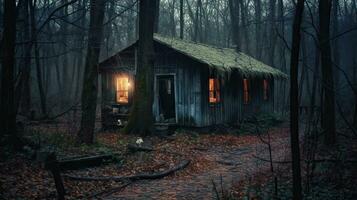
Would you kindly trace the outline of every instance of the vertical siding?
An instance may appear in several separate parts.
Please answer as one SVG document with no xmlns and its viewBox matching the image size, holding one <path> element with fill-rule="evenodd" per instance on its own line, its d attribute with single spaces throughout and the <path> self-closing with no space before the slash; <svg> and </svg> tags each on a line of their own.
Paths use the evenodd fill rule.
<svg viewBox="0 0 357 200">
<path fill-rule="evenodd" d="M 186 57 L 175 52 L 171 51 L 167 49 L 161 49 L 164 47 L 156 47 L 162 51 L 158 51 L 156 60 L 154 68 L 154 72 L 155 76 L 159 75 L 170 74 L 174 74 L 176 79 L 175 78 L 176 100 L 176 111 L 177 121 L 179 125 L 190 126 L 200 126 L 201 120 L 201 109 L 200 104 L 201 100 L 200 83 L 200 67 L 199 63 L 194 62 Z M 153 109 L 157 119 L 158 119 L 158 100 L 157 95 L 154 99 Z"/>
<path fill-rule="evenodd" d="M 218 76 L 220 80 L 221 101 L 216 104 L 209 104 L 209 77 L 214 75 L 214 71 L 208 69 L 208 67 L 166 47 L 155 43 L 156 58 L 155 56 L 154 73 L 155 77 L 160 74 L 170 74 L 175 75 L 175 96 L 177 121 L 179 125 L 186 126 L 193 126 L 200 127 L 226 123 L 237 123 L 245 117 L 261 112 L 273 112 L 274 104 L 274 83 L 272 79 L 269 81 L 270 89 L 270 95 L 268 101 L 263 100 L 263 79 L 260 78 L 250 79 L 250 93 L 251 101 L 248 105 L 243 104 L 243 78 L 237 71 L 230 74 L 221 74 Z M 115 103 L 115 95 L 114 78 L 115 74 L 121 71 L 119 66 L 114 72 L 108 72 L 102 73 L 103 105 L 110 105 Z M 159 117 L 158 108 L 157 86 L 154 79 L 154 96 L 153 111 L 157 121 Z M 129 66 L 135 66 L 134 59 L 129 58 L 125 61 L 121 59 L 119 65 Z M 134 82 L 134 76 L 131 76 L 131 82 Z M 129 101 L 132 101 L 132 97 L 130 97 Z M 132 57 L 135 55 L 132 53 Z"/>
</svg>

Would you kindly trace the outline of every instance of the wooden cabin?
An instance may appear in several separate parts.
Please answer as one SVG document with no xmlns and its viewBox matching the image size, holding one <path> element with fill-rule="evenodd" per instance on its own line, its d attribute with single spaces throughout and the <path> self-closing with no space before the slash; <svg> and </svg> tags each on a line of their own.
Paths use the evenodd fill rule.
<svg viewBox="0 0 357 200">
<path fill-rule="evenodd" d="M 154 69 L 154 94 L 153 111 L 156 122 L 174 124 L 181 126 L 202 127 L 226 123 L 237 123 L 247 116 L 260 112 L 274 112 L 274 80 L 288 77 L 283 73 L 243 53 L 237 53 L 234 49 L 226 48 L 220 48 L 204 44 L 173 38 L 154 35 L 155 58 Z M 137 41 L 102 62 L 99 67 L 102 79 L 102 122 L 105 127 L 120 120 L 119 125 L 130 115 L 130 106 L 133 100 L 133 87 L 136 71 Z"/>
</svg>

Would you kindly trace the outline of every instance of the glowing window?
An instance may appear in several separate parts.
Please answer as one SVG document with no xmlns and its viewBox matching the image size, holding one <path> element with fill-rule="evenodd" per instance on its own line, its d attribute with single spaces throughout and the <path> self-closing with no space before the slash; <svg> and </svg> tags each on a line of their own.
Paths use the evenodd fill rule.
<svg viewBox="0 0 357 200">
<path fill-rule="evenodd" d="M 220 93 L 219 82 L 217 78 L 210 78 L 209 81 L 209 103 L 216 103 L 220 102 Z"/>
<path fill-rule="evenodd" d="M 264 100 L 268 100 L 269 96 L 269 84 L 268 80 L 264 79 L 263 82 L 263 98 Z"/>
<path fill-rule="evenodd" d="M 119 103 L 128 103 L 129 97 L 129 87 L 130 85 L 128 77 L 124 76 L 117 76 L 116 79 L 116 102 Z"/>
<path fill-rule="evenodd" d="M 243 79 L 243 90 L 244 88 L 243 98 L 244 104 L 248 104 L 250 100 L 249 89 L 249 80 L 247 79 Z"/>
</svg>

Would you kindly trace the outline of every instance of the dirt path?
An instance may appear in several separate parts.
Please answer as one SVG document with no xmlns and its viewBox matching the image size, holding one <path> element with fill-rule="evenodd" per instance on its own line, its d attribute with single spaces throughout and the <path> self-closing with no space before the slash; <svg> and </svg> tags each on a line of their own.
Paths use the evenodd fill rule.
<svg viewBox="0 0 357 200">
<path fill-rule="evenodd" d="M 199 151 L 200 155 L 205 157 L 215 163 L 215 166 L 209 170 L 203 172 L 182 177 L 179 176 L 157 180 L 139 181 L 129 186 L 122 191 L 114 193 L 110 196 L 106 197 L 106 199 L 212 199 L 214 194 L 212 180 L 213 180 L 220 189 L 221 177 L 222 177 L 224 188 L 229 188 L 231 184 L 260 172 L 265 172 L 269 173 L 269 163 L 259 160 L 255 156 L 261 157 L 267 159 L 268 155 L 267 146 L 256 140 L 251 143 L 244 144 L 237 147 L 227 148 L 223 145 L 216 145 Z M 281 160 L 287 157 L 289 141 L 287 133 L 282 135 L 283 136 L 275 137 L 272 143 L 274 160 Z M 245 135 L 240 138 L 244 140 Z M 190 163 L 193 164 L 201 164 L 199 163 Z"/>
<path fill-rule="evenodd" d="M 173 139 L 161 139 L 154 136 L 143 139 L 152 142 L 155 150 L 147 154 L 141 162 L 136 154 L 125 153 L 129 141 L 135 141 L 138 137 L 114 133 L 103 133 L 97 136 L 100 146 L 80 147 L 69 146 L 61 151 L 63 155 L 81 154 L 90 155 L 110 150 L 114 152 L 124 152 L 124 162 L 119 162 L 92 168 L 64 172 L 64 174 L 77 176 L 92 177 L 125 176 L 146 172 L 151 173 L 171 168 L 183 160 L 192 160 L 188 167 L 162 179 L 154 180 L 140 180 L 128 186 L 123 190 L 115 192 L 108 196 L 104 195 L 97 196 L 101 199 L 210 199 L 214 196 L 212 180 L 220 188 L 222 176 L 224 188 L 229 189 L 232 184 L 237 185 L 239 181 L 254 176 L 254 180 L 262 173 L 269 174 L 269 163 L 260 160 L 255 157 L 269 159 L 267 146 L 263 144 L 256 135 L 217 134 L 194 133 L 184 130 L 174 135 Z M 21 154 L 4 162 L 0 162 L 0 198 L 9 199 L 56 199 L 57 194 L 52 176 L 41 164 Z M 88 199 L 88 196 L 117 187 L 122 183 L 111 181 L 93 181 L 89 182 L 75 181 L 64 178 L 64 184 L 67 192 L 66 199 Z M 274 160 L 288 160 L 289 145 L 288 128 L 280 127 L 270 131 Z M 66 134 L 61 141 L 68 142 Z M 60 135 L 55 135 L 56 140 Z M 51 132 L 46 129 L 46 133 Z"/>
</svg>

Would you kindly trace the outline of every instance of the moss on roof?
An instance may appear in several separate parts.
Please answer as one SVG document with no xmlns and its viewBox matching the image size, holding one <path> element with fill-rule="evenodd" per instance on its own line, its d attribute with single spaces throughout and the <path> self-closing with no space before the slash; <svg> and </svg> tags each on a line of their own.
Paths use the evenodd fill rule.
<svg viewBox="0 0 357 200">
<path fill-rule="evenodd" d="M 287 75 L 279 70 L 269 66 L 245 54 L 230 48 L 221 48 L 199 43 L 173 38 L 164 37 L 156 34 L 155 33 L 154 40 L 162 44 L 172 48 L 196 60 L 216 69 L 220 71 L 229 72 L 233 69 L 237 69 L 240 73 L 246 76 L 271 76 L 283 78 L 287 78 Z"/>
</svg>

